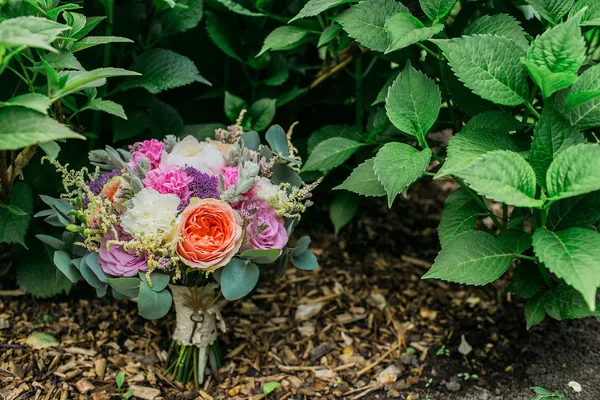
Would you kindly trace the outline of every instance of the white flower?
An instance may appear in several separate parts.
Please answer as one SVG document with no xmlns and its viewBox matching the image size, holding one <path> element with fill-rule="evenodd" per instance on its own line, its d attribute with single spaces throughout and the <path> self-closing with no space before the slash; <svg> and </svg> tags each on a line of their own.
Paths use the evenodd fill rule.
<svg viewBox="0 0 600 400">
<path fill-rule="evenodd" d="M 253 191 L 256 197 L 266 200 L 270 203 L 276 208 L 287 201 L 287 194 L 285 190 L 281 190 L 278 185 L 274 185 L 268 178 L 264 177 L 260 177 L 257 181 Z"/>
<path fill-rule="evenodd" d="M 132 199 L 133 207 L 128 209 L 124 214 L 121 220 L 121 225 L 124 230 L 129 233 L 135 238 L 143 236 L 153 236 L 170 232 L 173 229 L 180 203 L 180 199 L 175 194 L 162 194 L 153 189 L 145 188 L 136 194 Z"/>
<path fill-rule="evenodd" d="M 164 153 L 162 159 L 162 164 L 174 164 L 182 167 L 189 166 L 193 167 L 199 171 L 205 173 L 212 175 L 218 175 L 221 169 L 226 166 L 226 159 L 217 146 L 206 142 L 200 142 L 192 136 L 187 136 L 173 147 L 170 153 Z"/>
</svg>

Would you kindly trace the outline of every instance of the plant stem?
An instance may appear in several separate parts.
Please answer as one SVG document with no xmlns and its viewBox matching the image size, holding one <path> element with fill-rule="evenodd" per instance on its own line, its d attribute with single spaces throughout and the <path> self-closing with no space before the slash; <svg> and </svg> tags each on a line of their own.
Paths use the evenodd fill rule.
<svg viewBox="0 0 600 400">
<path fill-rule="evenodd" d="M 537 264 L 543 279 L 546 285 L 550 288 L 551 288 L 554 286 L 546 269 L 542 263 L 538 262 Z"/>
<path fill-rule="evenodd" d="M 362 128 L 363 119 L 364 115 L 363 96 L 363 71 L 362 58 L 357 58 L 355 62 L 355 119 L 355 123 Z"/>
<path fill-rule="evenodd" d="M 525 105 L 530 112 L 539 120 L 541 117 L 539 113 L 533 106 L 530 101 L 529 103 L 529 101 L 525 103 Z"/>
<path fill-rule="evenodd" d="M 439 56 L 434 52 L 426 46 L 421 43 L 416 43 L 419 47 L 426 51 L 427 53 L 433 57 L 438 60 L 441 60 Z"/>
</svg>

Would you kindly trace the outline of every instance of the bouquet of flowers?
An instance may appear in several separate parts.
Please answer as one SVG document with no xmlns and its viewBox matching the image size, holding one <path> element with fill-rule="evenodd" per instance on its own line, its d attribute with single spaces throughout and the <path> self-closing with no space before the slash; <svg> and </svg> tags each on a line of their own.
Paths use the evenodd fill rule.
<svg viewBox="0 0 600 400">
<path fill-rule="evenodd" d="M 216 302 L 220 294 L 230 301 L 248 295 L 258 282 L 261 265 L 276 262 L 277 273 L 282 276 L 289 261 L 300 269 L 311 270 L 317 267 L 316 257 L 308 249 L 310 238 L 301 237 L 292 249 L 286 246 L 297 220 L 310 204 L 311 192 L 318 182 L 307 186 L 297 174 L 301 161 L 290 141 L 293 125 L 287 133 L 279 126 L 272 126 L 266 133 L 267 146 L 261 144 L 257 131 L 245 132 L 241 126 L 242 114 L 235 125 L 216 130 L 214 139 L 198 140 L 191 135 L 180 139 L 170 136 L 161 141 L 154 139 L 133 144 L 128 150 L 108 148 L 90 152 L 89 159 L 95 170 L 73 170 L 55 161 L 51 161 L 62 174 L 65 193 L 58 199 L 41 196 L 50 209 L 37 214 L 53 225 L 65 228 L 61 239 L 39 234 L 38 239 L 55 248 L 54 263 L 74 283 L 82 278 L 95 288 L 99 296 L 104 296 L 109 288 L 116 299 L 136 298 L 140 314 L 147 319 L 161 319 L 175 305 L 177 320 L 168 362 L 168 370 L 178 380 L 187 382 L 193 379 L 197 384 L 203 382 L 205 366 L 209 360 L 214 371 L 218 364 L 218 349 L 215 343 L 218 331 L 226 331 Z"/>
</svg>

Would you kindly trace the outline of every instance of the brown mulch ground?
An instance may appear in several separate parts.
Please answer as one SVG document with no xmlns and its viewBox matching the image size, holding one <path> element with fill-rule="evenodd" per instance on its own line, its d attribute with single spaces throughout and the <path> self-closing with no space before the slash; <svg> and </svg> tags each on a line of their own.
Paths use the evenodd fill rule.
<svg viewBox="0 0 600 400">
<path fill-rule="evenodd" d="M 283 387 L 269 395 L 268 399 L 413 399 L 528 400 L 534 397 L 529 386 L 540 386 L 561 391 L 568 399 L 600 400 L 600 324 L 594 320 L 558 322 L 548 321 L 530 331 L 525 330 L 521 303 L 502 294 L 507 282 L 500 281 L 483 289 L 420 279 L 437 253 L 437 227 L 441 204 L 438 193 L 419 185 L 413 194 L 419 201 L 401 200 L 390 213 L 382 202 L 372 201 L 366 211 L 339 239 L 323 231 L 330 230 L 325 224 L 313 228 L 313 247 L 322 267 L 312 273 L 290 269 L 284 279 L 274 279 L 268 270 L 253 295 L 237 302 L 221 304 L 229 330 L 219 338 L 225 366 L 198 391 L 174 382 L 162 372 L 175 316 L 149 322 L 138 316 L 135 303 L 93 298 L 83 287 L 71 295 L 41 301 L 25 296 L 0 298 L 0 393 L 8 399 L 70 399 L 89 398 L 100 400 L 116 398 L 115 375 L 120 371 L 126 371 L 126 387 L 135 386 L 138 397 L 152 399 L 261 399 L 264 384 L 278 381 Z M 43 332 L 58 338 L 59 345 L 34 351 L 25 342 L 32 332 Z M 466 357 L 458 349 L 463 335 L 473 349 Z M 567 384 L 574 380 L 584 387 L 578 396 Z"/>
</svg>

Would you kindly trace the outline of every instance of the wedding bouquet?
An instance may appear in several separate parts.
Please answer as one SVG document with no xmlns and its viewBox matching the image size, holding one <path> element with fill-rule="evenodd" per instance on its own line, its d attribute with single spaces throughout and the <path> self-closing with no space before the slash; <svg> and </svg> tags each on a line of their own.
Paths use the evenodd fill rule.
<svg viewBox="0 0 600 400">
<path fill-rule="evenodd" d="M 226 331 L 217 304 L 220 293 L 228 300 L 238 299 L 248 294 L 259 281 L 260 265 L 276 262 L 277 273 L 282 276 L 289 261 L 300 269 L 311 270 L 317 267 L 316 257 L 308 249 L 309 237 L 300 238 L 293 248 L 286 247 L 294 226 L 310 203 L 311 191 L 318 183 L 304 185 L 298 174 L 301 161 L 290 141 L 293 125 L 287 133 L 279 126 L 272 126 L 265 135 L 270 147 L 261 144 L 258 132 L 244 132 L 241 124 L 243 112 L 236 124 L 216 131 L 214 139 L 198 140 L 190 135 L 181 140 L 169 135 L 162 141 L 153 139 L 133 144 L 128 150 L 108 148 L 90 152 L 89 159 L 95 170 L 72 170 L 56 161 L 50 160 L 62 174 L 65 193 L 58 199 L 41 196 L 50 209 L 37 214 L 53 225 L 66 228 L 61 239 L 39 234 L 38 239 L 55 248 L 54 263 L 74 283 L 82 278 L 96 289 L 98 296 L 105 296 L 109 287 L 116 299 L 136 298 L 140 314 L 147 319 L 161 319 L 175 305 L 177 321 L 167 365 L 174 378 L 183 381 L 202 382 L 207 359 L 215 370 L 219 359 L 215 341 L 219 330 Z"/>
</svg>

